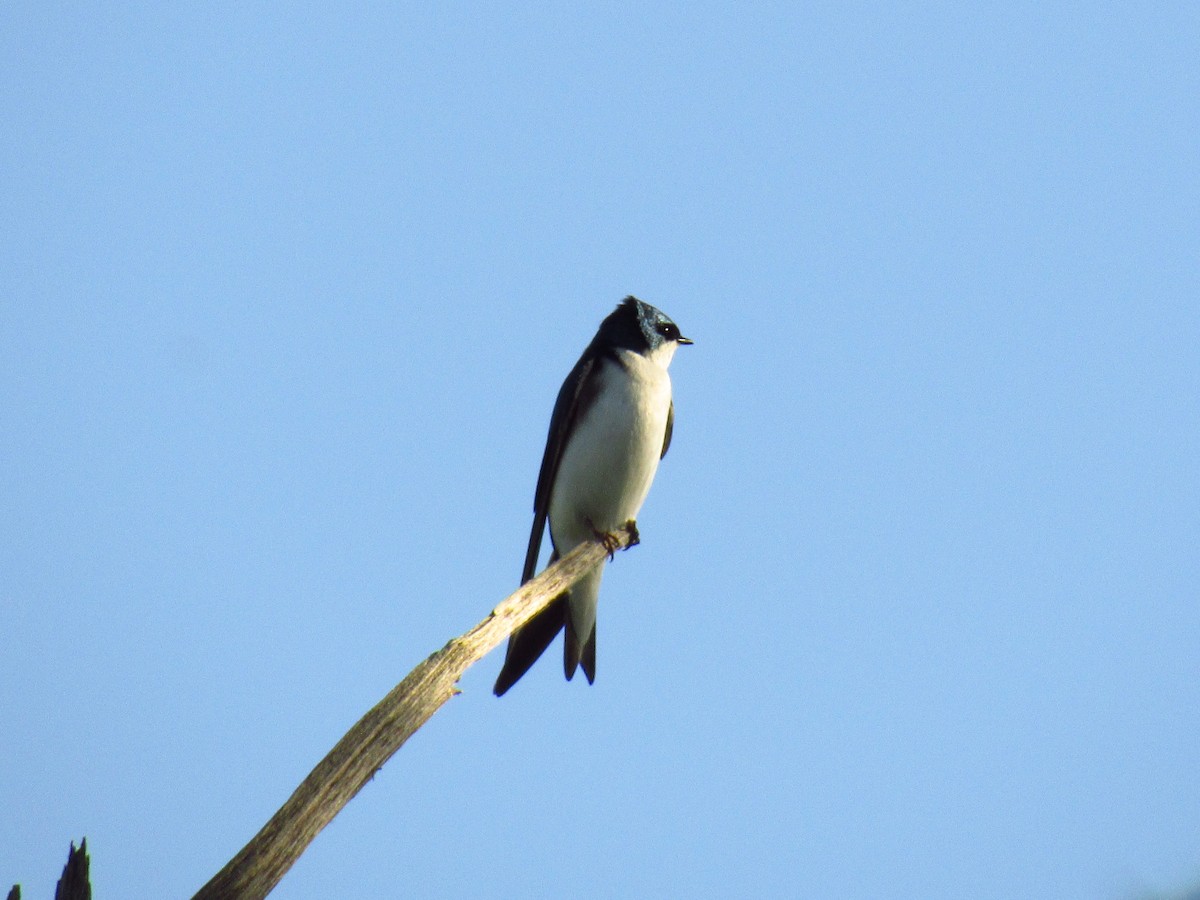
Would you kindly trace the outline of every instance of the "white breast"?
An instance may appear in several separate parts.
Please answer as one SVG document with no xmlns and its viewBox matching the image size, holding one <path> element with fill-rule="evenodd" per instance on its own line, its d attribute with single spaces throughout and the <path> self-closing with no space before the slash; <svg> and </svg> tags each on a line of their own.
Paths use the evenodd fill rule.
<svg viewBox="0 0 1200 900">
<path fill-rule="evenodd" d="M 671 383 L 665 365 L 670 359 L 650 359 L 630 351 L 620 351 L 621 365 L 609 360 L 600 361 L 599 390 L 594 404 L 577 424 L 562 457 L 550 503 L 550 525 L 555 547 L 564 554 L 580 542 L 592 536 L 593 530 L 614 531 L 638 515 L 659 464 L 671 399 Z"/>
</svg>

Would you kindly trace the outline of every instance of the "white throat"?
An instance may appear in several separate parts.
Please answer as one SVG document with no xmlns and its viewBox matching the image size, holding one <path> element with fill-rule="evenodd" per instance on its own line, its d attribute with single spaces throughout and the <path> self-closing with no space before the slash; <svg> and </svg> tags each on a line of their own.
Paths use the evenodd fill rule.
<svg viewBox="0 0 1200 900">
<path fill-rule="evenodd" d="M 678 346 L 679 346 L 675 340 L 665 341 L 656 348 L 645 355 L 645 358 L 665 370 L 667 369 Z"/>
</svg>

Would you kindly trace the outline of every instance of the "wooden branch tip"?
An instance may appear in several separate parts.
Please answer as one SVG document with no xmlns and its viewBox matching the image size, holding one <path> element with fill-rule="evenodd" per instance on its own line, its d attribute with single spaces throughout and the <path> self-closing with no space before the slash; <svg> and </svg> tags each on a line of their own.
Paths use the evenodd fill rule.
<svg viewBox="0 0 1200 900">
<path fill-rule="evenodd" d="M 422 661 L 340 739 L 259 832 L 194 896 L 193 900 L 259 900 L 271 891 L 320 832 L 424 723 L 450 698 L 460 693 L 457 683 L 467 670 L 613 553 L 639 543 L 636 524 L 631 520 L 617 531 L 583 543 L 499 603 L 484 620 Z"/>
</svg>

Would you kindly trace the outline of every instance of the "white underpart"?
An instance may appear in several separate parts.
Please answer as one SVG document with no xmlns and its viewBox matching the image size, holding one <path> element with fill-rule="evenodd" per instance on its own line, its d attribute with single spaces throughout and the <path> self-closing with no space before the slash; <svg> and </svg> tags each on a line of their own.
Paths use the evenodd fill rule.
<svg viewBox="0 0 1200 900">
<path fill-rule="evenodd" d="M 661 454 L 671 399 L 671 385 L 667 367 L 677 346 L 672 340 L 646 357 L 627 350 L 618 351 L 623 365 L 607 360 L 600 362 L 599 389 L 594 404 L 577 424 L 561 458 L 549 509 L 550 529 L 555 547 L 562 556 L 597 532 L 613 532 L 638 515 L 655 475 Z M 572 588 L 569 604 L 573 627 L 581 642 L 586 642 L 595 624 L 597 597 L 604 567 L 600 567 Z"/>
</svg>

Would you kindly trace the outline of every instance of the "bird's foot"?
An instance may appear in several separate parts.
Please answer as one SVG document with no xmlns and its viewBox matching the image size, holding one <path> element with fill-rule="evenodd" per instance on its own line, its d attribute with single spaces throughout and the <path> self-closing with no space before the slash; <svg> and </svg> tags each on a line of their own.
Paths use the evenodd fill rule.
<svg viewBox="0 0 1200 900">
<path fill-rule="evenodd" d="M 629 541 L 625 549 L 627 549 L 640 544 L 640 535 L 635 520 L 629 519 L 623 527 L 629 536 Z"/>
<path fill-rule="evenodd" d="M 616 550 L 621 547 L 621 537 L 616 533 L 598 529 L 589 518 L 587 523 L 595 538 L 601 542 L 607 551 L 610 562 L 614 558 Z M 635 520 L 630 519 L 622 527 L 629 539 L 624 547 L 627 549 L 640 543 L 640 537 Z"/>
<path fill-rule="evenodd" d="M 607 552 L 610 562 L 614 558 L 616 550 L 621 547 L 621 538 L 618 534 L 596 528 L 593 522 L 588 518 L 587 523 L 595 538 L 601 542 Z M 627 547 L 637 544 L 640 540 L 634 520 L 630 520 L 622 527 L 630 537 Z"/>
</svg>

